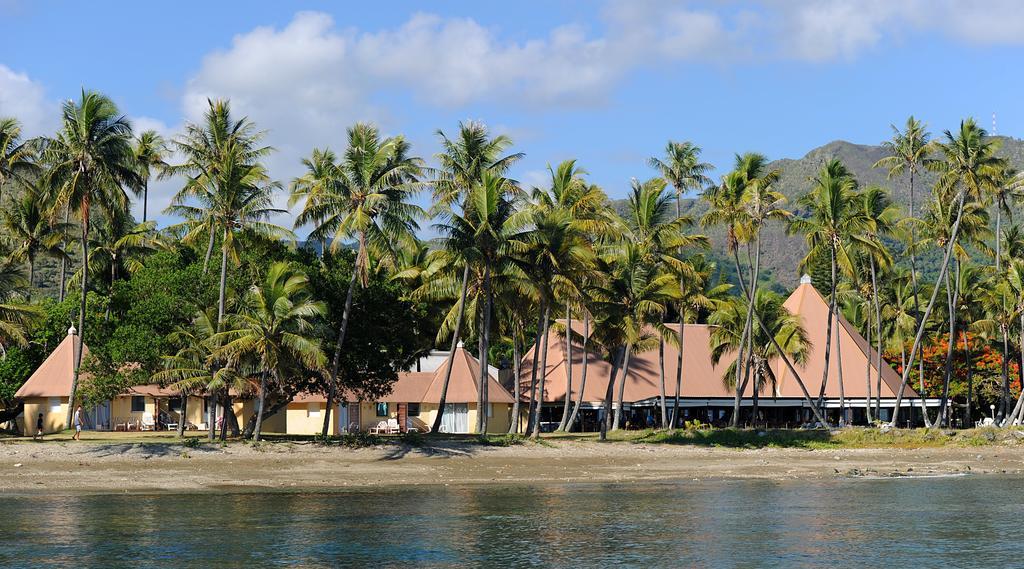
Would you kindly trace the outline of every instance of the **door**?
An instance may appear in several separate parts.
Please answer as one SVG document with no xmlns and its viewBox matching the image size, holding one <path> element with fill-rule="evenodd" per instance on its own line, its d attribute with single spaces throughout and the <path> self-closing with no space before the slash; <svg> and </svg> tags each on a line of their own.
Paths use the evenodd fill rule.
<svg viewBox="0 0 1024 569">
<path fill-rule="evenodd" d="M 442 432 L 453 433 L 468 433 L 468 404 L 462 403 L 457 404 L 446 404 L 441 426 Z"/>
<path fill-rule="evenodd" d="M 338 407 L 338 414 L 337 414 L 339 430 L 341 432 L 348 432 L 349 428 L 348 407 L 345 403 L 341 403 Z"/>
</svg>

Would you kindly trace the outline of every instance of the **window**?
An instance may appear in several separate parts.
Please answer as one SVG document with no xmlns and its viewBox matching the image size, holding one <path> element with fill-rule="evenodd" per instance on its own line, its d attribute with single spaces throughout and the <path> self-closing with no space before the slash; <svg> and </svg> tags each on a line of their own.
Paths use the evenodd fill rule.
<svg viewBox="0 0 1024 569">
<path fill-rule="evenodd" d="M 48 402 L 50 410 L 50 412 L 59 413 L 61 410 L 61 398 L 57 397 L 51 397 Z"/>
<path fill-rule="evenodd" d="M 308 417 L 319 417 L 321 411 L 319 403 L 309 403 L 307 409 Z"/>
<path fill-rule="evenodd" d="M 388 403 L 384 402 L 378 402 L 376 405 L 376 417 L 389 417 Z"/>
<path fill-rule="evenodd" d="M 492 417 L 493 415 L 493 405 L 492 403 L 488 403 L 486 409 L 487 417 Z"/>
<path fill-rule="evenodd" d="M 131 412 L 145 412 L 145 396 L 131 396 Z"/>
<path fill-rule="evenodd" d="M 408 403 L 407 412 L 408 416 L 420 416 L 420 403 Z"/>
<path fill-rule="evenodd" d="M 172 411 L 176 412 L 180 412 L 181 408 L 181 401 L 182 401 L 180 397 L 170 397 L 169 400 L 169 406 Z"/>
</svg>

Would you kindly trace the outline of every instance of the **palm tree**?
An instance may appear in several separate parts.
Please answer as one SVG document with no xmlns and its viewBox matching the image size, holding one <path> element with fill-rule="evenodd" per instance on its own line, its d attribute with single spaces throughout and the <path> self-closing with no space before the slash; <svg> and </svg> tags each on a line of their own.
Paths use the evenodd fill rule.
<svg viewBox="0 0 1024 569">
<path fill-rule="evenodd" d="M 305 162 L 307 173 L 293 182 L 290 204 L 305 200 L 302 209 L 296 219 L 296 227 L 309 224 L 314 226 L 309 239 L 326 241 L 331 240 L 331 249 L 336 252 L 346 239 L 355 239 L 358 247 L 335 345 L 327 396 L 327 409 L 322 428 L 322 436 L 327 436 L 334 399 L 337 393 L 337 381 L 356 281 L 364 288 L 368 285 L 371 256 L 393 267 L 398 250 L 415 247 L 416 218 L 422 214 L 421 209 L 407 201 L 418 189 L 417 179 L 421 170 L 420 159 L 408 156 L 408 146 L 401 137 L 382 139 L 377 128 L 360 122 L 347 130 L 348 146 L 340 162 L 336 162 L 331 151 L 317 151 Z"/>
<path fill-rule="evenodd" d="M 55 216 L 66 208 L 79 214 L 81 253 L 83 265 L 76 354 L 66 424 L 71 424 L 82 356 L 82 347 L 86 333 L 85 326 L 86 294 L 88 287 L 88 246 L 92 207 L 96 206 L 105 211 L 127 210 L 129 199 L 123 188 L 139 189 L 141 184 L 132 153 L 132 131 L 130 123 L 121 115 L 113 101 L 99 93 L 83 90 L 79 102 L 67 101 L 63 107 L 62 126 L 56 137 L 46 142 L 44 159 L 50 167 L 46 175 L 46 183 L 55 189 L 55 197 L 50 215 Z"/>
<path fill-rule="evenodd" d="M 31 175 L 39 170 L 34 160 L 35 156 L 30 142 L 22 140 L 22 129 L 20 124 L 16 119 L 7 117 L 0 117 L 0 203 L 2 203 L 2 195 L 5 184 L 10 181 L 18 181 L 27 182 Z"/>
<path fill-rule="evenodd" d="M 250 386 L 247 379 L 237 373 L 233 367 L 216 365 L 216 358 L 214 354 L 218 347 L 216 343 L 217 326 L 215 310 L 211 309 L 197 312 L 188 326 L 179 326 L 169 337 L 170 342 L 180 349 L 173 355 L 164 356 L 164 369 L 152 376 L 154 380 L 182 393 L 181 417 L 185 416 L 188 394 L 203 391 L 210 395 L 229 388 L 242 392 L 248 391 Z M 216 436 L 216 405 L 212 400 L 208 407 L 207 422 L 209 426 L 208 439 L 212 442 Z M 178 437 L 182 437 L 184 421 L 179 421 Z"/>
<path fill-rule="evenodd" d="M 944 279 L 959 231 L 965 202 L 969 195 L 978 202 L 992 186 L 1004 161 L 995 155 L 996 145 L 971 118 L 961 122 L 960 130 L 956 134 L 945 130 L 944 142 L 936 145 L 944 160 L 930 163 L 929 167 L 941 174 L 936 188 L 941 193 L 952 196 L 956 204 L 956 213 L 950 236 L 930 300 L 922 316 L 897 395 L 891 426 L 896 425 L 903 393 L 920 346 L 927 322 Z"/>
<path fill-rule="evenodd" d="M 820 170 L 809 193 L 802 197 L 797 203 L 808 210 L 808 218 L 799 217 L 792 220 L 789 228 L 790 234 L 803 234 L 808 244 L 808 253 L 801 262 L 802 270 L 816 260 L 829 258 L 831 274 L 828 321 L 826 329 L 823 375 L 817 405 L 822 406 L 827 383 L 831 352 L 833 324 L 836 319 L 837 289 L 840 267 L 848 274 L 854 273 L 853 247 L 868 251 L 878 251 L 882 245 L 867 236 L 872 227 L 865 217 L 865 211 L 861 206 L 861 198 L 857 192 L 857 182 L 841 162 L 834 159 L 827 162 Z M 836 352 L 839 359 L 840 426 L 846 425 L 846 413 L 841 360 L 841 352 Z"/>
<path fill-rule="evenodd" d="M 995 266 L 997 273 L 1002 271 L 1002 253 L 1001 249 L 1002 233 L 1002 215 L 1006 214 L 1008 218 L 1012 220 L 1013 206 L 1019 204 L 1024 197 L 1024 178 L 1015 169 L 1008 167 L 1002 167 L 996 174 L 991 191 L 991 198 L 994 203 L 996 216 L 995 233 Z"/>
<path fill-rule="evenodd" d="M 62 259 L 66 257 L 62 247 L 64 238 L 72 229 L 71 224 L 56 222 L 52 222 L 47 201 L 51 194 L 40 189 L 41 179 L 37 179 L 35 184 L 26 185 L 24 193 L 7 208 L 0 210 L 0 223 L 14 243 L 14 247 L 11 253 L 11 257 L 27 263 L 29 271 L 28 284 L 30 288 L 35 285 L 35 261 L 39 255 Z"/>
<path fill-rule="evenodd" d="M 561 255 L 559 278 L 565 279 L 564 285 L 559 286 L 558 296 L 564 300 L 566 319 L 565 325 L 567 380 L 563 414 L 557 430 L 564 431 L 570 425 L 574 336 L 572 318 L 575 309 L 584 310 L 586 280 L 592 276 L 595 243 L 599 240 L 608 237 L 611 229 L 616 223 L 607 205 L 607 197 L 598 186 L 586 183 L 583 177 L 587 172 L 576 166 L 576 160 L 565 160 L 555 168 L 548 166 L 551 182 L 550 188 L 545 190 L 535 188 L 533 192 L 534 225 L 548 233 L 543 240 L 546 244 L 560 244 L 566 246 L 556 255 Z M 559 232 L 554 236 L 550 231 Z"/>
<path fill-rule="evenodd" d="M 184 222 L 171 227 L 171 231 L 185 231 L 184 242 L 191 243 L 209 234 L 211 244 L 216 234 L 221 233 L 221 265 L 218 302 L 218 323 L 223 324 L 225 314 L 227 266 L 229 258 L 237 264 L 237 234 L 243 230 L 271 238 L 279 238 L 291 233 L 268 221 L 270 215 L 286 211 L 273 207 L 272 196 L 278 184 L 270 181 L 265 168 L 260 161 L 273 150 L 269 147 L 260 145 L 263 133 L 255 130 L 254 124 L 245 117 L 236 120 L 232 118 L 229 103 L 221 100 L 210 101 L 202 123 L 189 123 L 184 134 L 173 142 L 174 148 L 185 158 L 181 164 L 169 166 L 166 171 L 170 174 L 180 174 L 186 177 L 185 187 L 175 195 L 167 212 L 185 218 Z M 199 205 L 189 205 L 193 200 Z"/>
<path fill-rule="evenodd" d="M 878 168 L 886 168 L 890 179 L 899 176 L 907 175 L 909 184 L 908 218 L 915 219 L 915 179 L 919 171 L 930 163 L 928 156 L 932 150 L 929 133 L 923 123 L 910 116 L 906 122 L 904 130 L 900 130 L 895 125 L 891 125 L 893 136 L 892 140 L 883 142 L 882 146 L 888 151 L 889 155 L 877 161 L 873 167 Z M 910 229 L 908 250 L 911 260 L 911 275 L 915 299 L 918 294 L 916 259 L 916 238 L 913 225 Z"/>
<path fill-rule="evenodd" d="M 960 282 L 960 267 L 963 262 L 970 260 L 969 247 L 986 254 L 993 254 L 987 245 L 991 233 L 987 208 L 980 202 L 972 201 L 964 204 L 957 241 L 953 243 L 952 270 L 948 270 L 945 277 L 945 288 L 947 299 L 949 338 L 955 339 L 958 319 L 957 306 L 957 298 L 961 292 L 956 287 Z M 956 213 L 954 200 L 940 192 L 929 204 L 921 221 L 923 238 L 917 243 L 918 247 L 944 247 L 951 238 L 951 233 Z M 945 370 L 942 403 L 936 424 L 941 425 L 949 418 L 946 407 L 952 371 L 952 360 L 955 342 L 950 341 L 947 346 L 947 354 Z M 926 426 L 931 423 L 923 407 L 924 418 Z M 1005 399 L 1009 400 L 1008 385 Z"/>
<path fill-rule="evenodd" d="M 29 347 L 29 333 L 34 325 L 44 317 L 44 311 L 38 306 L 24 301 L 25 291 L 28 285 L 23 266 L 8 259 L 0 262 L 0 359 L 6 358 L 7 346 L 16 345 L 22 347 Z"/>
<path fill-rule="evenodd" d="M 750 332 L 756 315 L 755 299 L 760 279 L 761 230 L 771 220 L 786 220 L 791 215 L 781 207 L 786 198 L 772 188 L 780 176 L 779 170 L 767 171 L 767 158 L 761 154 L 749 153 L 737 156 L 734 170 L 725 176 L 721 185 L 706 191 L 705 198 L 711 203 L 711 210 L 700 220 L 703 225 L 725 224 L 727 231 L 727 243 L 732 254 L 741 291 L 747 294 L 748 301 L 747 318 L 748 345 Z M 749 260 L 749 244 L 753 241 L 755 250 L 754 259 L 750 263 L 750 287 L 745 285 L 737 247 L 742 242 L 747 242 Z M 731 420 L 732 426 L 738 426 L 741 398 L 747 373 L 744 365 L 736 368 L 736 389 L 733 414 Z M 749 362 L 744 356 L 744 349 L 742 341 L 738 361 Z M 744 375 L 744 381 L 740 382 L 740 374 Z"/>
<path fill-rule="evenodd" d="M 600 328 L 617 328 L 615 336 L 622 339 L 619 347 L 623 354 L 621 380 L 618 385 L 618 402 L 611 428 L 616 430 L 621 426 L 625 382 L 628 377 L 629 362 L 632 354 L 641 352 L 654 347 L 658 341 L 650 332 L 649 325 L 653 318 L 660 316 L 665 310 L 667 303 L 678 299 L 678 280 L 672 273 L 660 272 L 644 259 L 649 253 L 631 239 L 626 239 L 606 252 L 604 263 L 610 270 L 606 284 L 594 288 L 595 308 L 601 315 Z"/>
<path fill-rule="evenodd" d="M 654 178 L 642 184 L 633 179 L 626 221 L 628 233 L 624 238 L 637 244 L 642 254 L 641 262 L 646 263 L 656 273 L 666 272 L 675 275 L 679 283 L 695 278 L 693 268 L 678 254 L 681 249 L 698 245 L 705 246 L 709 243 L 704 235 L 684 235 L 684 229 L 692 225 L 692 219 L 677 214 L 673 217 L 671 210 L 672 196 L 666 190 L 666 181 L 660 178 Z M 661 427 L 668 425 L 664 362 L 664 338 L 665 334 L 664 319 L 666 310 L 661 313 L 659 350 Z"/>
<path fill-rule="evenodd" d="M 165 159 L 167 149 L 166 142 L 155 130 L 148 130 L 141 133 L 136 140 L 133 152 L 142 182 L 143 210 L 142 223 L 147 222 L 148 202 L 148 185 L 154 169 L 160 174 L 169 166 Z"/>
<path fill-rule="evenodd" d="M 713 165 L 700 161 L 701 148 L 687 141 L 682 143 L 669 141 L 666 146 L 664 158 L 651 157 L 648 162 L 651 167 L 659 171 L 662 177 L 673 186 L 676 196 L 676 217 L 682 217 L 681 206 L 682 196 L 688 192 L 708 187 L 713 183 L 707 174 L 713 169 Z M 685 317 L 686 313 L 687 292 L 693 288 L 681 275 L 680 284 L 682 298 L 677 307 L 680 319 L 676 342 L 679 348 L 676 381 L 676 395 L 672 415 L 671 425 L 676 427 L 676 423 L 679 401 L 679 389 L 681 388 Z"/>
<path fill-rule="evenodd" d="M 275 262 L 270 267 L 263 283 L 253 285 L 245 296 L 238 313 L 231 315 L 228 329 L 216 336 L 219 347 L 215 355 L 227 362 L 230 367 L 241 368 L 249 358 L 259 378 L 259 397 L 253 441 L 259 441 L 269 380 L 279 386 L 283 385 L 282 372 L 288 361 L 300 363 L 304 369 L 319 371 L 324 365 L 326 359 L 318 341 L 311 336 L 312 320 L 326 312 L 324 304 L 311 299 L 308 279 L 304 273 L 295 270 L 283 262 Z"/>
<path fill-rule="evenodd" d="M 713 277 L 717 268 L 714 262 L 709 261 L 700 253 L 687 259 L 687 263 L 692 269 L 692 277 L 680 280 L 681 285 L 680 294 L 682 298 L 678 304 L 680 322 L 678 332 L 674 337 L 670 334 L 665 337 L 678 348 L 677 368 L 672 415 L 669 424 L 674 428 L 678 426 L 679 411 L 682 386 L 683 357 L 685 348 L 684 335 L 684 327 L 689 323 L 697 323 L 703 321 L 718 302 L 726 298 L 732 286 Z"/>
<path fill-rule="evenodd" d="M 723 375 L 723 382 L 730 389 L 735 389 L 736 368 L 741 365 L 750 365 L 753 382 L 753 393 L 761 394 L 767 387 L 773 398 L 777 396 L 778 390 L 777 380 L 771 364 L 784 353 L 790 360 L 800 364 L 807 362 L 811 344 L 803 327 L 799 315 L 791 314 L 783 305 L 783 300 L 778 294 L 763 290 L 758 293 L 755 305 L 764 327 L 755 330 L 749 335 L 752 340 L 749 352 L 750 363 L 742 362 L 738 359 L 733 360 Z M 715 311 L 709 316 L 709 322 L 712 326 L 709 347 L 713 364 L 717 365 L 725 354 L 737 353 L 744 342 L 743 331 L 746 326 L 746 299 L 733 297 L 727 300 L 718 302 Z M 755 418 L 757 411 L 756 406 L 754 410 Z"/>
<path fill-rule="evenodd" d="M 433 214 L 460 209 L 465 213 L 468 208 L 467 197 L 471 188 L 482 183 L 485 171 L 497 176 L 503 176 L 513 164 L 522 158 L 523 153 L 503 154 L 512 143 L 511 139 L 504 135 L 492 137 L 484 123 L 468 122 L 459 124 L 459 134 L 454 140 L 449 138 L 440 130 L 436 133 L 441 139 L 442 151 L 435 156 L 440 166 L 435 170 L 432 182 L 435 206 Z M 470 266 L 466 259 L 454 249 L 449 249 L 448 260 L 462 265 L 463 271 L 457 313 L 452 331 L 451 347 L 437 413 L 431 431 L 437 432 L 442 422 L 446 399 L 456 347 L 461 338 L 463 318 L 465 310 L 467 290 L 469 284 Z M 459 239 L 449 239 L 448 245 L 459 244 Z M 461 207 L 456 206 L 461 201 Z"/>
<path fill-rule="evenodd" d="M 143 267 L 143 258 L 151 252 L 167 248 L 169 243 L 155 230 L 156 221 L 151 221 L 134 224 L 127 214 L 123 213 L 109 219 L 107 223 L 100 225 L 94 235 L 90 249 L 90 266 L 97 267 L 105 265 L 108 267 L 111 287 L 120 276 L 119 270 L 123 267 L 129 275 L 133 275 Z M 78 273 L 72 276 L 72 282 L 76 279 Z"/>
<path fill-rule="evenodd" d="M 874 333 L 876 342 L 876 358 L 875 367 L 879 389 L 881 382 L 882 358 L 882 327 L 878 275 L 879 271 L 887 271 L 894 263 L 888 248 L 882 244 L 881 238 L 893 235 L 897 228 L 899 210 L 891 201 L 887 191 L 877 186 L 870 186 L 861 193 L 861 206 L 863 210 L 863 216 L 867 231 L 864 236 L 876 245 L 862 251 L 862 256 L 867 257 L 870 274 L 870 287 L 871 305 L 867 310 L 867 337 L 871 337 L 870 325 L 873 316 L 875 327 Z M 870 399 L 871 387 L 869 376 L 867 390 L 868 398 L 865 409 L 868 423 L 872 422 Z"/>
</svg>

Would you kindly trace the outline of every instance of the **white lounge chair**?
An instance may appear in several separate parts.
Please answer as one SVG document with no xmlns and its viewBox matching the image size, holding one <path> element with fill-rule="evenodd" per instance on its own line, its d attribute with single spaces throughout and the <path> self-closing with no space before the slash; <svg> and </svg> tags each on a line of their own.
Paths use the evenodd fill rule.
<svg viewBox="0 0 1024 569">
<path fill-rule="evenodd" d="M 401 429 L 397 419 L 389 419 L 386 424 L 387 434 L 401 434 Z"/>
<path fill-rule="evenodd" d="M 150 431 L 155 430 L 156 424 L 154 419 L 152 415 L 146 412 L 143 416 L 140 427 L 142 431 Z"/>
<path fill-rule="evenodd" d="M 369 429 L 369 434 L 386 434 L 388 430 L 388 421 L 380 421 L 376 426 Z"/>
</svg>

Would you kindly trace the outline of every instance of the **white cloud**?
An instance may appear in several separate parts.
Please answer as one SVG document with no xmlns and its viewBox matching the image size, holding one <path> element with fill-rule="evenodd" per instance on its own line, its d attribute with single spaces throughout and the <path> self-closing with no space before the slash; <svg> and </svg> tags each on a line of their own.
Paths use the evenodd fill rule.
<svg viewBox="0 0 1024 569">
<path fill-rule="evenodd" d="M 55 102 L 47 99 L 44 87 L 25 74 L 16 72 L 0 63 L 0 116 L 9 116 L 17 118 L 23 124 L 23 132 L 26 137 L 32 137 L 50 133 L 56 126 L 58 121 L 59 105 Z"/>
</svg>

